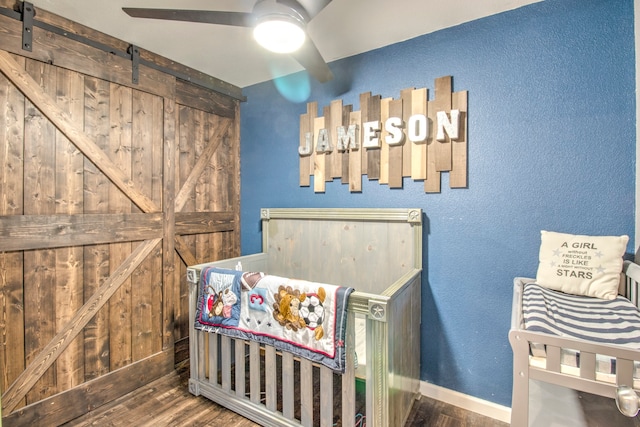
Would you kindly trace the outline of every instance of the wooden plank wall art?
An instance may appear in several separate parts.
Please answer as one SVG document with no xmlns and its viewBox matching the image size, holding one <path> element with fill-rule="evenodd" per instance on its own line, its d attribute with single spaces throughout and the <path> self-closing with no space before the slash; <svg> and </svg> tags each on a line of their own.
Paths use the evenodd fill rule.
<svg viewBox="0 0 640 427">
<path fill-rule="evenodd" d="M 0 385 L 3 425 L 60 425 L 174 370 L 177 343 L 188 343 L 188 293 L 185 266 L 240 255 L 239 200 L 239 98 L 210 88 L 221 82 L 142 50 L 138 70 L 126 55 L 131 45 L 38 9 L 29 50 L 23 49 L 23 23 L 11 0 L 0 1 L 0 149 Z M 203 83 L 195 86 L 176 74 Z M 240 89 L 222 85 L 227 89 L 241 96 Z M 77 35 L 77 39 L 65 37 L 63 33 Z"/>
<path fill-rule="evenodd" d="M 320 112 L 316 102 L 307 103 L 307 113 L 300 115 L 300 141 L 298 149 L 300 160 L 300 186 L 310 186 L 312 177 L 314 192 L 325 192 L 325 183 L 338 178 L 344 184 L 348 184 L 351 192 L 362 192 L 362 175 L 392 188 L 402 188 L 404 177 L 424 181 L 424 189 L 428 194 L 441 192 L 441 172 L 448 172 L 450 188 L 467 188 L 467 91 L 452 92 L 452 76 L 447 76 L 435 79 L 435 98 L 429 101 L 427 88 L 402 90 L 399 99 L 386 98 L 368 93 L 360 94 L 360 111 L 354 111 L 351 105 L 343 106 L 342 100 L 334 100 Z"/>
</svg>

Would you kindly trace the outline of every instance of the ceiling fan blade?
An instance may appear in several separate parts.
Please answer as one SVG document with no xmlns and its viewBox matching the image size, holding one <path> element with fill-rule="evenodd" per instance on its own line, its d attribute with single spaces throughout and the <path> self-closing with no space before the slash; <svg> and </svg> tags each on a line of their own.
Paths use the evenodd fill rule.
<svg viewBox="0 0 640 427">
<path fill-rule="evenodd" d="M 325 83 L 333 78 L 333 74 L 312 40 L 308 37 L 307 37 L 302 47 L 297 51 L 291 54 L 294 59 L 298 62 L 317 80 L 321 83 Z"/>
<path fill-rule="evenodd" d="M 122 10 L 130 16 L 138 18 L 146 18 L 167 20 L 193 22 L 246 27 L 253 26 L 253 17 L 252 13 L 216 11 L 188 10 L 170 9 L 129 8 L 122 8 Z"/>
</svg>

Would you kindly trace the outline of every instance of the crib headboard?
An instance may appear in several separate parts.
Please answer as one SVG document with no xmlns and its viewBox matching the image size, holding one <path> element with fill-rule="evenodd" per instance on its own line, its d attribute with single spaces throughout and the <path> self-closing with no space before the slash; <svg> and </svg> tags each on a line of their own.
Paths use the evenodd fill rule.
<svg viewBox="0 0 640 427">
<path fill-rule="evenodd" d="M 422 209 L 328 209 L 301 209 L 261 209 L 263 251 L 266 255 L 270 273 L 287 277 L 297 277 L 315 281 L 355 287 L 370 293 L 381 294 L 393 283 L 406 274 L 422 268 Z"/>
</svg>

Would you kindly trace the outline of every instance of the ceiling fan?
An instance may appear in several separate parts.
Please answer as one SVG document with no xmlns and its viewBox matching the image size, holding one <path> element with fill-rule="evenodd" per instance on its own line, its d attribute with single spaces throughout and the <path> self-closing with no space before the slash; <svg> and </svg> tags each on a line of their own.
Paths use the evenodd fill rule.
<svg viewBox="0 0 640 427">
<path fill-rule="evenodd" d="M 251 12 L 208 11 L 196 10 L 166 9 L 134 8 L 122 8 L 124 12 L 133 17 L 205 23 L 253 28 L 255 37 L 259 44 L 268 49 L 278 53 L 288 53 L 310 73 L 314 78 L 323 83 L 333 79 L 333 74 L 317 48 L 306 32 L 306 25 L 322 10 L 329 4 L 332 0 L 257 0 Z M 293 43 L 292 38 L 298 37 Z M 285 33 L 280 33 L 281 27 Z"/>
</svg>

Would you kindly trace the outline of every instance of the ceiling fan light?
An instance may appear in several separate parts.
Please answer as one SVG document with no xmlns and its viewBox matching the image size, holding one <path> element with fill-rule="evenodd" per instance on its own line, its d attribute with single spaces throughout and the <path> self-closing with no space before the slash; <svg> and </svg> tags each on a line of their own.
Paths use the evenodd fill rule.
<svg viewBox="0 0 640 427">
<path fill-rule="evenodd" d="M 263 47 L 270 51 L 278 53 L 290 53 L 299 49 L 305 41 L 306 35 L 304 30 L 296 20 L 279 17 L 261 20 L 255 27 L 253 32 L 255 40 Z"/>
</svg>

